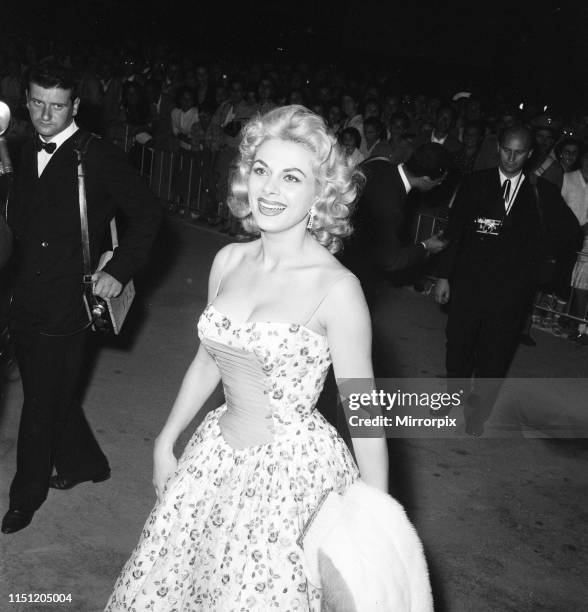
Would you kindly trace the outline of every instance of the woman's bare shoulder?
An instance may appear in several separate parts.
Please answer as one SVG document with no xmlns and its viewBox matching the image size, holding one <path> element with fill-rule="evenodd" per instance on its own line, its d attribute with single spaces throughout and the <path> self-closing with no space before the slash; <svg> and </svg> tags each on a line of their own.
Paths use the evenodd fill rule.
<svg viewBox="0 0 588 612">
<path fill-rule="evenodd" d="M 214 259 L 213 266 L 218 266 L 224 269 L 231 261 L 236 263 L 249 254 L 255 252 L 258 248 L 259 239 L 250 242 L 240 243 L 230 243 L 221 248 L 216 254 Z"/>
</svg>

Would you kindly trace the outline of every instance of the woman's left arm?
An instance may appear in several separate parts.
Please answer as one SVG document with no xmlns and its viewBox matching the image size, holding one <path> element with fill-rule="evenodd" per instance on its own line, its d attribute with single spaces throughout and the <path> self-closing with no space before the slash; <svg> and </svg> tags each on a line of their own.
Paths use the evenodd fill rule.
<svg viewBox="0 0 588 612">
<path fill-rule="evenodd" d="M 368 308 L 359 281 L 351 274 L 335 284 L 321 306 L 319 318 L 325 326 L 333 365 L 340 392 L 344 399 L 349 397 L 350 392 L 369 393 L 374 387 L 374 378 L 371 357 L 371 323 Z M 386 440 L 383 434 L 379 437 L 352 437 L 353 447 L 362 479 L 368 484 L 385 492 L 388 492 L 388 456 Z"/>
</svg>

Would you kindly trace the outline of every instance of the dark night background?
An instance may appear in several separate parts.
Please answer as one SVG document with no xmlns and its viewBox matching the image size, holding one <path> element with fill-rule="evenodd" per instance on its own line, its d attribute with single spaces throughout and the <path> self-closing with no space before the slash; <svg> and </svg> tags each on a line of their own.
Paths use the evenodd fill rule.
<svg viewBox="0 0 588 612">
<path fill-rule="evenodd" d="M 144 0 L 61 0 L 57 3 L 9 1 L 6 28 L 16 24 L 36 35 L 101 41 L 131 39 L 146 41 L 170 41 L 203 56 L 237 54 L 273 59 L 276 54 L 293 59 L 332 61 L 343 67 L 363 63 L 369 66 L 384 66 L 388 73 L 396 76 L 402 89 L 416 87 L 445 94 L 472 87 L 480 91 L 507 88 L 538 104 L 577 105 L 586 101 L 585 75 L 588 56 L 588 3 L 537 3 L 459 1 L 449 2 L 412 2 L 394 3 L 387 0 L 335 1 L 329 0 L 299 0 L 290 3 L 260 0 L 245 5 L 223 2 Z"/>
</svg>

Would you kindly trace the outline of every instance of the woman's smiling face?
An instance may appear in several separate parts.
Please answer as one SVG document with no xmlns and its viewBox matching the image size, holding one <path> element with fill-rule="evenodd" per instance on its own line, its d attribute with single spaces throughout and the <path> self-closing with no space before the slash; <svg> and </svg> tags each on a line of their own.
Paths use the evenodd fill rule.
<svg viewBox="0 0 588 612">
<path fill-rule="evenodd" d="M 309 211 L 317 197 L 318 188 L 313 166 L 315 159 L 314 154 L 299 143 L 277 139 L 268 139 L 259 146 L 256 152 L 248 182 L 248 192 L 249 202 L 253 217 L 261 231 L 276 232 L 286 230 L 301 223 L 306 224 Z"/>
</svg>

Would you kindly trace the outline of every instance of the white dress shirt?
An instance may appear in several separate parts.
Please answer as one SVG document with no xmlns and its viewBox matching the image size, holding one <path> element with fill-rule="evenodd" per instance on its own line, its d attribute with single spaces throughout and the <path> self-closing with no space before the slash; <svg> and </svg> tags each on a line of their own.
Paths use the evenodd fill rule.
<svg viewBox="0 0 588 612">
<path fill-rule="evenodd" d="M 74 120 L 65 129 L 50 139 L 48 140 L 39 135 L 38 137 L 45 142 L 53 142 L 57 145 L 55 151 L 51 154 L 48 153 L 43 149 L 37 153 L 38 176 L 40 177 L 51 158 L 56 153 L 57 149 L 79 129 Z"/>
<path fill-rule="evenodd" d="M 500 183 L 502 189 L 507 178 L 511 183 L 509 198 L 504 202 L 505 208 L 507 215 L 515 201 L 516 197 L 525 178 L 524 174 L 521 172 L 515 176 L 510 178 L 503 174 L 499 167 L 499 171 Z"/>
</svg>

